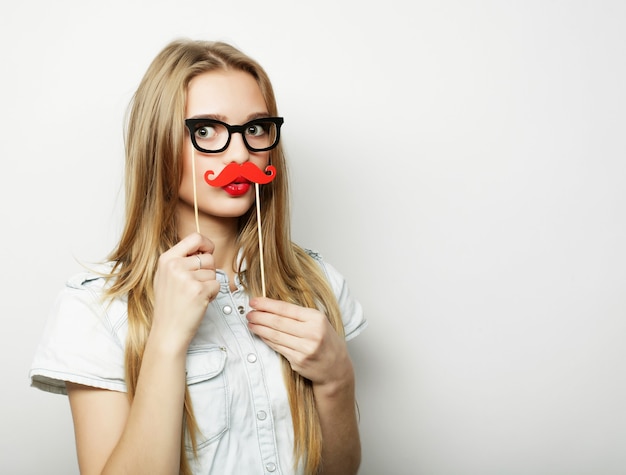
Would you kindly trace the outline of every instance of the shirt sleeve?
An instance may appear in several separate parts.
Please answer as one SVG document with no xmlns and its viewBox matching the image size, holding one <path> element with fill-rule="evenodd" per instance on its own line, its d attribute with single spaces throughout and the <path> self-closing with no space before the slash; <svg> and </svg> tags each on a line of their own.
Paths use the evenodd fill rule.
<svg viewBox="0 0 626 475">
<path fill-rule="evenodd" d="M 322 265 L 325 271 L 332 288 L 337 298 L 343 321 L 346 340 L 350 340 L 360 334 L 367 326 L 367 321 L 365 318 L 361 304 L 353 297 L 344 276 L 337 271 L 338 270 L 325 261 L 321 260 Z"/>
<path fill-rule="evenodd" d="M 71 382 L 93 387 L 126 392 L 126 385 L 124 379 L 124 343 L 120 336 L 120 328 L 126 325 L 126 305 L 118 301 L 102 301 L 104 279 L 92 274 L 82 274 L 72 278 L 58 296 L 47 319 L 43 335 L 35 354 L 30 373 L 31 386 L 46 391 L 59 394 L 67 394 L 65 383 Z"/>
</svg>

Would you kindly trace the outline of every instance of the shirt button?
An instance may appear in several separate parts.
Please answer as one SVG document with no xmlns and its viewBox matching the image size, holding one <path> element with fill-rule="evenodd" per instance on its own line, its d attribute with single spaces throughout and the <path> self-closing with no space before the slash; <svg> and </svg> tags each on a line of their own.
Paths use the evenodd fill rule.
<svg viewBox="0 0 626 475">
<path fill-rule="evenodd" d="M 251 353 L 247 355 L 247 361 L 250 363 L 255 363 L 257 360 L 257 356 L 255 354 Z"/>
<path fill-rule="evenodd" d="M 244 314 L 245 310 L 246 309 L 242 306 L 240 306 L 238 307 L 238 311 L 240 314 Z"/>
<path fill-rule="evenodd" d="M 261 410 L 257 412 L 257 418 L 262 421 L 266 419 L 267 415 L 266 412 Z"/>
<path fill-rule="evenodd" d="M 274 472 L 276 470 L 276 466 L 275 464 L 270 462 L 266 464 L 266 468 L 268 472 Z"/>
<path fill-rule="evenodd" d="M 225 314 L 228 315 L 232 312 L 232 308 L 229 306 L 227 305 L 222 308 L 224 309 L 222 309 Z"/>
</svg>

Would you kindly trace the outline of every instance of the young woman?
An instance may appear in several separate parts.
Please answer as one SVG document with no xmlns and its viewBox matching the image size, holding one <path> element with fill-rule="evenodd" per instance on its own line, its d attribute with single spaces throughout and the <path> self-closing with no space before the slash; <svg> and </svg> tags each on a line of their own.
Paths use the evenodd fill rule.
<svg viewBox="0 0 626 475">
<path fill-rule="evenodd" d="M 152 62 L 132 101 L 126 135 L 126 221 L 120 240 L 102 269 L 72 277 L 58 298 L 31 369 L 32 385 L 50 392 L 68 393 L 73 417 L 79 466 L 83 474 L 355 474 L 361 461 L 355 398 L 355 376 L 345 341 L 359 333 L 366 325 L 360 305 L 352 298 L 341 275 L 317 255 L 293 244 L 289 234 L 287 170 L 279 139 L 281 123 L 269 78 L 259 64 L 228 44 L 181 40 L 170 43 Z M 229 164 L 252 166 L 270 177 L 256 189 L 246 172 L 216 186 L 217 178 Z"/>
</svg>

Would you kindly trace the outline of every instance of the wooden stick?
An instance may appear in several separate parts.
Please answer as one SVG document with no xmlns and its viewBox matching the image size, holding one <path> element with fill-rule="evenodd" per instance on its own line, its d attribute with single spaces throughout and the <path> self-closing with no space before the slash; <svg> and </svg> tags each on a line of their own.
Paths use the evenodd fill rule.
<svg viewBox="0 0 626 475">
<path fill-rule="evenodd" d="M 264 268 L 263 243 L 262 235 L 261 216 L 260 201 L 259 184 L 255 183 L 256 204 L 257 222 L 258 236 L 260 259 L 261 282 L 262 284 L 262 296 L 266 297 L 265 277 Z"/>
<path fill-rule="evenodd" d="M 196 231 L 200 234 L 199 219 L 198 211 L 197 188 L 196 182 L 195 161 L 195 150 L 192 146 L 192 178 L 193 188 L 194 208 Z"/>
</svg>

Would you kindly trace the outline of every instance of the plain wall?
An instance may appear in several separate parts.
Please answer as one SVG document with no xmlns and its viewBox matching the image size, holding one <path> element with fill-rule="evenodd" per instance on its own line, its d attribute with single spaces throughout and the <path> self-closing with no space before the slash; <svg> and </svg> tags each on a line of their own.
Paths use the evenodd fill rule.
<svg viewBox="0 0 626 475">
<path fill-rule="evenodd" d="M 369 316 L 369 329 L 350 345 L 357 371 L 363 448 L 362 475 L 623 475 L 626 471 L 626 223 L 626 3 L 619 1 L 271 1 L 38 1 L 4 2 L 0 8 L 0 184 L 2 239 L 0 358 L 3 376 L 0 434 L 0 474 L 77 474 L 71 418 L 66 398 L 30 389 L 27 373 L 49 309 L 67 277 L 80 269 L 79 261 L 101 260 L 113 246 L 121 226 L 122 126 L 127 103 L 151 59 L 167 42 L 179 36 L 230 41 L 260 61 L 272 78 L 285 124 L 283 132 L 291 167 L 294 240 L 318 251 L 346 276 Z"/>
</svg>

